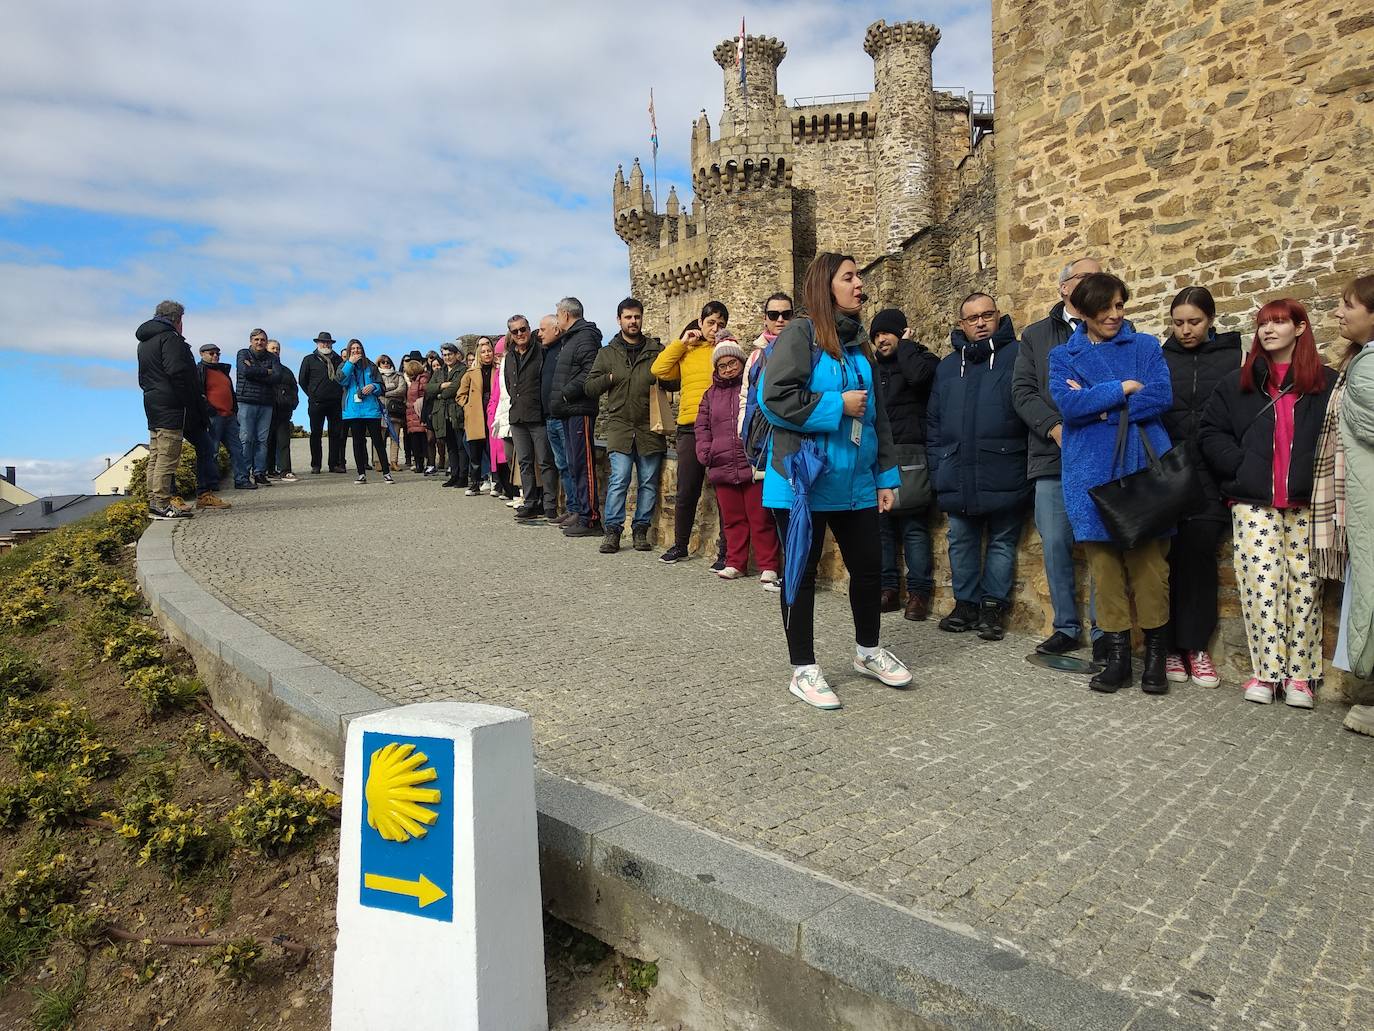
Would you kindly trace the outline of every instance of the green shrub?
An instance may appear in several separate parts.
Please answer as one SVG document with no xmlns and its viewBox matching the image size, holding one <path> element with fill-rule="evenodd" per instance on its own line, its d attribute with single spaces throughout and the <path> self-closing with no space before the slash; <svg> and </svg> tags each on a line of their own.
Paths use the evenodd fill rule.
<svg viewBox="0 0 1374 1031">
<path fill-rule="evenodd" d="M 206 965 L 210 967 L 229 980 L 238 983 L 252 978 L 256 964 L 263 954 L 263 942 L 251 937 L 244 937 L 224 943 L 210 950 L 205 960 Z"/>
<path fill-rule="evenodd" d="M 0 697 L 25 698 L 44 689 L 48 682 L 43 668 L 19 651 L 0 645 Z"/>
<path fill-rule="evenodd" d="M 96 778 L 108 775 L 118 767 L 120 760 L 117 752 L 99 740 L 94 726 L 85 710 L 74 710 L 69 703 L 63 702 L 53 706 L 31 707 L 26 715 L 12 715 L 0 725 L 0 737 L 10 745 L 18 762 L 30 771 L 67 768 L 76 773 Z"/>
<path fill-rule="evenodd" d="M 83 622 L 80 633 L 83 639 L 97 657 L 105 661 L 116 660 L 127 650 L 137 648 L 160 648 L 163 641 L 163 633 L 148 624 L 120 613 L 106 611 L 93 614 Z"/>
<path fill-rule="evenodd" d="M 136 541 L 150 522 L 146 506 L 133 501 L 115 503 L 104 510 L 105 522 L 125 544 Z"/>
<path fill-rule="evenodd" d="M 119 668 L 127 672 L 147 667 L 157 666 L 164 663 L 164 657 L 160 647 L 145 645 L 135 645 L 125 649 L 118 656 L 116 662 Z"/>
<path fill-rule="evenodd" d="M 22 924 L 46 923 L 54 905 L 73 900 L 81 886 L 82 879 L 69 857 L 60 851 L 45 861 L 36 861 L 18 869 L 6 879 L 0 889 L 0 913 Z"/>
<path fill-rule="evenodd" d="M 235 840 L 268 856 L 282 856 L 302 846 L 329 825 L 331 809 L 339 804 L 339 797 L 326 789 L 290 784 L 277 779 L 264 784 L 258 781 L 246 794 L 244 802 L 229 814 L 228 821 Z"/>
<path fill-rule="evenodd" d="M 35 631 L 56 622 L 61 614 L 61 609 L 50 597 L 49 591 L 38 585 L 21 586 L 11 591 L 8 597 L 0 602 L 0 627 L 22 631 Z"/>
<path fill-rule="evenodd" d="M 190 704 L 202 692 L 202 685 L 195 678 L 180 676 L 164 664 L 135 669 L 125 677 L 125 686 L 138 698 L 146 714 L 153 715 Z"/>
<path fill-rule="evenodd" d="M 108 812 L 102 815 L 114 821 L 116 833 L 125 840 L 126 846 L 138 852 L 138 866 L 153 862 L 175 876 L 200 867 L 224 854 L 227 844 L 222 828 L 206 823 L 194 806 L 182 807 L 170 802 L 141 800 L 132 805 L 126 805 L 118 813 Z"/>
<path fill-rule="evenodd" d="M 93 805 L 92 779 L 71 769 L 53 771 L 39 770 L 25 775 L 19 782 L 0 791 L 0 826 L 14 827 L 27 818 L 35 821 L 39 827 L 46 830 L 74 824 L 78 818 L 88 813 Z"/>
<path fill-rule="evenodd" d="M 207 766 L 242 776 L 246 771 L 248 763 L 248 753 L 243 743 L 218 730 L 209 726 L 203 721 L 199 721 L 183 735 L 183 742 L 189 753 Z"/>
</svg>

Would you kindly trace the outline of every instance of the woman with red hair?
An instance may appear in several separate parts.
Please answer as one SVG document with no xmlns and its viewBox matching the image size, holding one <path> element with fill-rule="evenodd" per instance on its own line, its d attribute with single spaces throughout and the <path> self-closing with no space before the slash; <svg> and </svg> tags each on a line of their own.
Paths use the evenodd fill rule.
<svg viewBox="0 0 1374 1031">
<path fill-rule="evenodd" d="M 1264 304 L 1256 317 L 1257 331 L 1244 364 L 1221 380 L 1206 407 L 1200 433 L 1201 450 L 1231 508 L 1236 576 L 1254 676 L 1243 686 L 1246 700 L 1270 704 L 1281 687 L 1284 702 L 1295 709 L 1313 707 L 1313 683 L 1322 673 L 1321 581 L 1315 572 L 1310 543 L 1310 504 L 1317 443 L 1336 373 L 1321 363 L 1305 306 L 1287 297 Z"/>
</svg>

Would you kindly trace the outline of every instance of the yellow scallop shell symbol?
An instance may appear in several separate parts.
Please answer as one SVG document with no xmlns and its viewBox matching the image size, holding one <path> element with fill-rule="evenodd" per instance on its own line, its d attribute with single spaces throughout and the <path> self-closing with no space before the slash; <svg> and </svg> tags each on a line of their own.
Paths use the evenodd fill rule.
<svg viewBox="0 0 1374 1031">
<path fill-rule="evenodd" d="M 433 767 L 420 768 L 429 760 L 424 753 L 415 751 L 414 744 L 393 742 L 374 752 L 364 791 L 368 809 L 367 821 L 386 841 L 401 842 L 425 836 L 427 829 L 438 820 L 437 812 L 420 803 L 438 804 L 441 800 L 441 791 L 417 786 L 438 779 L 438 774 Z"/>
</svg>

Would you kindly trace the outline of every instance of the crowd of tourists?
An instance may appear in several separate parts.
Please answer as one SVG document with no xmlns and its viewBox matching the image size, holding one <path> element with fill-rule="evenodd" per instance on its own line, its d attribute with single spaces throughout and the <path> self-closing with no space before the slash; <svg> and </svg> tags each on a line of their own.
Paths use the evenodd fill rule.
<svg viewBox="0 0 1374 1031">
<path fill-rule="evenodd" d="M 649 552 L 665 454 L 677 449 L 673 529 L 661 562 L 686 560 L 705 481 L 712 483 L 721 529 L 711 570 L 728 581 L 756 573 L 762 589 L 779 594 L 794 696 L 822 710 L 841 707 L 814 654 L 814 589 L 827 529 L 845 562 L 855 634 L 854 671 L 896 688 L 912 682 L 909 668 L 879 641 L 883 611 L 920 622 L 932 614 L 932 516 L 946 516 L 953 602 L 938 628 L 997 641 L 1004 636 L 1025 512 L 1032 510 L 1048 583 L 1054 630 L 1036 649 L 1053 657 L 1092 647 L 1092 690 L 1110 693 L 1137 682 L 1130 635 L 1137 625 L 1145 639 L 1140 688 L 1165 695 L 1171 683 L 1219 684 L 1209 647 L 1218 623 L 1218 550 L 1229 528 L 1253 675 L 1241 687 L 1246 700 L 1311 709 L 1322 666 L 1324 584 L 1344 585 L 1335 665 L 1367 679 L 1374 671 L 1374 275 L 1349 283 L 1335 312 L 1343 347 L 1324 365 L 1305 305 L 1289 297 L 1266 303 L 1235 332 L 1221 329 L 1211 292 L 1191 285 L 1171 301 L 1164 341 L 1137 330 L 1128 315 L 1131 288 L 1088 256 L 1061 268 L 1055 307 L 1019 334 L 992 296 L 976 291 L 963 299 L 943 358 L 916 340 L 902 311 L 886 308 L 862 326 L 863 282 L 852 257 L 824 252 L 808 267 L 799 306 L 781 290 L 760 303 L 761 326 L 737 335 L 725 304 L 713 300 L 666 345 L 644 333 L 644 305 L 626 297 L 609 342 L 572 296 L 534 325 L 522 314 L 507 319 L 505 336 L 372 360 L 356 338 L 336 354 L 333 336 L 321 331 L 295 376 L 280 360 L 280 345 L 255 328 L 231 367 L 208 342 L 195 363 L 182 333 L 183 306 L 168 300 L 137 330 L 140 378 L 151 435 L 147 496 L 153 519 L 188 518 L 195 509 L 224 508 L 215 456 L 223 443 L 239 490 L 292 481 L 290 435 L 301 392 L 308 411 L 310 473 L 344 473 L 350 439 L 357 484 L 377 470 L 388 485 L 403 469 L 469 495 L 503 499 L 517 521 L 557 523 L 567 538 L 599 537 L 601 554 L 620 553 L 628 518 L 631 549 Z M 199 455 L 195 506 L 176 496 L 173 477 L 184 437 Z M 1087 620 L 1080 615 L 1072 549 L 1081 544 L 1092 580 Z M 1346 725 L 1374 735 L 1374 707 L 1355 706 Z M 596 447 L 607 451 L 605 491 L 597 476 Z"/>
</svg>

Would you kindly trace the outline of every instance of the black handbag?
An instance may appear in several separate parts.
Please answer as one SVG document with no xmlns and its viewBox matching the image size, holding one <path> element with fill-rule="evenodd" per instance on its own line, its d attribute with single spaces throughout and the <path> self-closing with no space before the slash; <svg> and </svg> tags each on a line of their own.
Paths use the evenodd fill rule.
<svg viewBox="0 0 1374 1031">
<path fill-rule="evenodd" d="M 1146 467 L 1089 489 L 1088 494 L 1095 504 L 1105 527 L 1114 541 L 1127 551 L 1147 541 L 1163 536 L 1194 510 L 1203 496 L 1202 484 L 1185 445 L 1174 446 L 1162 456 L 1157 456 L 1143 427 L 1137 427 L 1148 458 Z M 1124 460 L 1129 424 L 1128 411 L 1122 408 L 1111 470 L 1116 472 Z"/>
<path fill-rule="evenodd" d="M 897 445 L 898 465 L 900 483 L 895 492 L 893 510 L 903 512 L 923 511 L 929 508 L 933 497 L 929 476 L 929 469 L 924 444 Z"/>
</svg>

